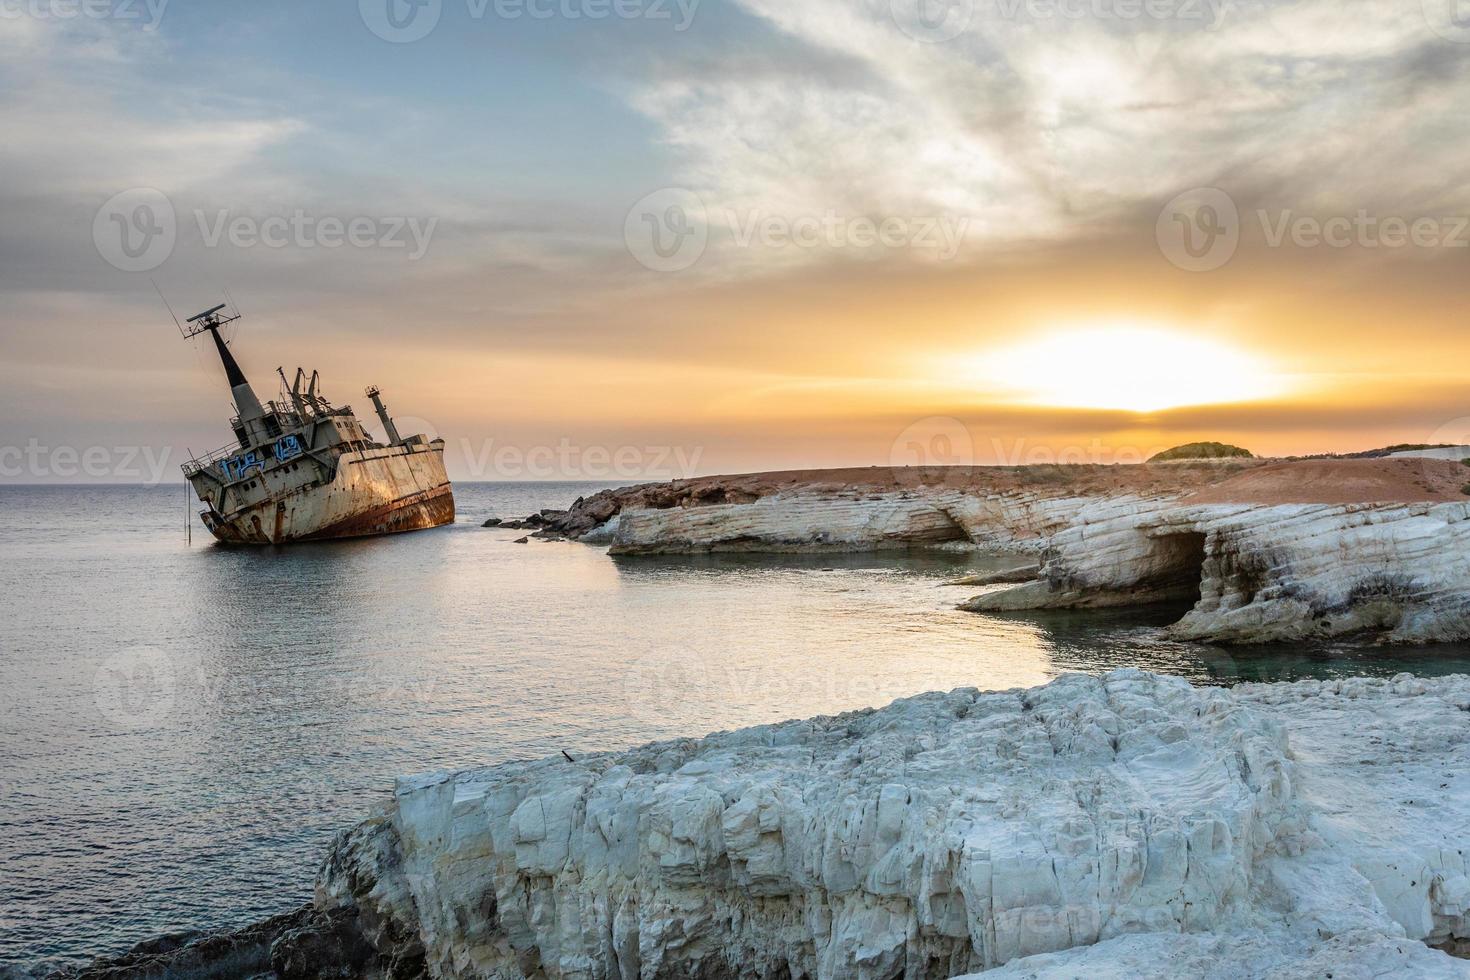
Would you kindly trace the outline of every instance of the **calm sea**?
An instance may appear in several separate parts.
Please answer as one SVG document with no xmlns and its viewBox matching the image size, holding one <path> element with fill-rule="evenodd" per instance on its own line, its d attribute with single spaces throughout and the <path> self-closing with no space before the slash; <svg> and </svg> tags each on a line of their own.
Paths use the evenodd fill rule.
<svg viewBox="0 0 1470 980">
<path fill-rule="evenodd" d="M 595 749 L 876 705 L 919 692 L 963 686 L 998 689 L 1042 683 L 1060 673 L 1134 665 L 1214 683 L 1270 677 L 1470 671 L 1465 648 L 1389 652 L 1351 647 L 1233 652 L 1164 641 L 1158 631 L 1171 612 L 998 618 L 959 613 L 951 607 L 974 590 L 943 587 L 944 580 L 995 564 L 952 553 L 854 558 L 623 560 L 582 544 L 513 544 L 519 533 L 481 529 L 485 517 L 519 517 L 599 488 L 580 484 L 488 484 L 457 487 L 460 521 L 455 527 L 389 539 L 244 552 L 213 547 L 200 527 L 186 547 L 184 487 L 0 487 L 0 706 L 0 961 L 55 967 L 175 929 L 237 925 L 308 901 L 315 869 L 335 829 L 354 822 L 404 774 Z"/>
</svg>

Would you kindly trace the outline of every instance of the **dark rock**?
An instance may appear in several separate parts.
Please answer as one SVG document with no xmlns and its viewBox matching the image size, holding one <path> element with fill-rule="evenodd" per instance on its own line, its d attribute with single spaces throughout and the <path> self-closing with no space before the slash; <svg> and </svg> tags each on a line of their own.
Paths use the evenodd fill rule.
<svg viewBox="0 0 1470 980">
<path fill-rule="evenodd" d="M 280 980 L 320 980 L 331 977 L 354 978 L 363 974 L 364 968 L 377 959 L 377 953 L 359 927 L 357 910 L 340 908 L 315 914 L 305 923 L 280 935 L 270 948 L 270 965 Z"/>
<path fill-rule="evenodd" d="M 485 521 L 482 527 L 487 528 L 495 528 L 500 527 L 504 522 L 498 518 L 490 518 L 489 520 Z"/>
<path fill-rule="evenodd" d="M 524 545 L 525 544 L 529 544 L 531 538 L 527 537 L 523 537 L 518 539 L 513 543 Z"/>
<path fill-rule="evenodd" d="M 126 953 L 113 957 L 98 958 L 87 966 L 59 971 L 50 975 L 46 980 L 244 980 L 272 973 L 271 947 L 281 935 L 308 922 L 314 913 L 310 905 L 298 910 L 271 918 L 235 931 L 215 933 L 190 932 L 169 934 L 141 943 Z"/>
</svg>

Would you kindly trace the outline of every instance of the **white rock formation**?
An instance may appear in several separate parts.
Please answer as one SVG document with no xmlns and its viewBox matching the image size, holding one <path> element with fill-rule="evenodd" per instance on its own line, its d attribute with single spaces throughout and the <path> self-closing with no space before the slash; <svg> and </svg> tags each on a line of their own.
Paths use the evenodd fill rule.
<svg viewBox="0 0 1470 980">
<path fill-rule="evenodd" d="M 749 503 L 624 511 L 598 540 L 611 540 L 615 554 L 741 551 L 879 550 L 960 541 L 991 553 L 1041 556 L 1044 567 L 1035 582 L 977 596 L 962 606 L 975 612 L 1130 605 L 1166 600 L 1197 600 L 1197 605 L 1174 629 L 1179 638 L 1224 642 L 1267 642 L 1374 632 L 1394 642 L 1448 641 L 1470 637 L 1470 503 L 1330 504 L 1186 504 L 1181 494 L 1082 496 L 1047 490 L 981 494 L 961 489 L 919 488 L 897 492 L 786 490 Z"/>
<path fill-rule="evenodd" d="M 1082 522 L 1139 506 L 1140 497 L 1100 498 L 1060 495 L 1054 492 L 1016 492 L 979 495 L 955 489 L 918 488 L 899 492 L 806 490 L 779 492 L 750 503 L 623 511 L 613 538 L 613 551 L 622 554 L 700 553 L 730 551 L 806 551 L 822 549 L 864 551 L 964 540 L 984 549 L 1004 553 L 1038 553 L 1055 533 Z"/>
<path fill-rule="evenodd" d="M 1068 677 L 1030 692 L 926 694 L 879 710 L 764 727 L 571 761 L 558 759 L 400 781 L 392 806 L 339 841 L 319 883 L 319 905 L 357 907 L 372 939 L 387 953 L 423 955 L 432 976 L 450 978 L 940 978 L 1012 964 L 1005 976 L 1146 976 L 1261 976 L 1279 967 L 1304 976 L 1323 966 L 1387 974 L 1398 966 L 1427 975 L 1470 977 L 1468 966 L 1420 943 L 1466 936 L 1470 886 L 1461 849 L 1470 830 L 1470 784 L 1457 786 L 1470 738 L 1470 679 L 1369 681 L 1210 689 L 1130 670 L 1100 678 Z"/>
<path fill-rule="evenodd" d="M 1253 932 L 1239 934 L 1125 936 L 1098 945 L 1022 959 L 982 975 L 987 980 L 1225 980 L 1260 978 L 1272 980 L 1380 980 L 1411 977 L 1417 980 L 1461 980 L 1470 975 L 1470 964 L 1411 940 L 1387 938 L 1373 933 L 1351 934 L 1316 943 Z"/>
<path fill-rule="evenodd" d="M 1128 604 L 1198 594 L 1198 603 L 1173 630 L 1180 638 L 1238 642 L 1268 642 L 1373 631 L 1395 642 L 1447 641 L 1470 636 L 1470 503 L 1445 503 L 1328 505 L 1322 504 L 1261 505 L 1227 504 L 1189 506 L 1152 500 L 1096 519 L 1090 514 L 1051 537 L 1040 579 L 1017 589 L 980 596 L 964 605 L 973 611 Z"/>
<path fill-rule="evenodd" d="M 1295 795 L 1308 817 L 1304 848 L 1294 855 L 1274 854 L 1256 870 L 1265 906 L 1286 911 L 1277 925 L 1237 932 L 1217 930 L 1205 935 L 1146 935 L 1122 937 L 1090 947 L 1021 959 L 984 976 L 1007 980 L 1218 978 L 1261 977 L 1366 980 L 1388 977 L 1459 978 L 1470 976 L 1470 962 L 1451 958 L 1430 947 L 1470 933 L 1470 891 L 1465 850 L 1470 838 L 1470 682 L 1465 677 L 1433 680 L 1402 677 L 1387 681 L 1361 679 L 1238 687 L 1234 698 L 1284 725 L 1289 740 Z"/>
</svg>

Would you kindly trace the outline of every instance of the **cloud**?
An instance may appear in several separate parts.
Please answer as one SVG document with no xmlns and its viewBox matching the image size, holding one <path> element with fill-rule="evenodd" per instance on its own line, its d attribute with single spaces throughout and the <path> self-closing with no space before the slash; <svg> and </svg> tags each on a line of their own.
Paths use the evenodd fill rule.
<svg viewBox="0 0 1470 980">
<path fill-rule="evenodd" d="M 632 103 L 658 123 L 685 163 L 681 176 L 713 209 L 786 214 L 964 215 L 971 243 L 990 246 L 1092 235 L 1132 219 L 1145 201 L 1156 207 L 1186 188 L 1224 184 L 1248 206 L 1260 200 L 1298 209 L 1470 205 L 1466 193 L 1449 180 L 1470 136 L 1457 121 L 1470 90 L 1470 70 L 1460 48 L 1432 32 L 1417 4 L 1338 3 L 1334 0 L 1162 4 L 1177 17 L 1122 19 L 1113 0 L 1066 4 L 1045 0 L 976 0 L 968 30 L 943 43 L 921 43 L 903 31 L 888 0 L 738 0 L 740 7 L 787 41 L 762 60 L 737 58 L 712 71 L 707 57 L 666 66 L 665 73 L 630 93 Z"/>
</svg>

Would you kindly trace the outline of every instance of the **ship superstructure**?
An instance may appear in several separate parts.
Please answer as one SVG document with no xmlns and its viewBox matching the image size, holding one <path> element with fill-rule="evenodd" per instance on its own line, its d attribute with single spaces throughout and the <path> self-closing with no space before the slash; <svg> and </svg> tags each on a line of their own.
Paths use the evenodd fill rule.
<svg viewBox="0 0 1470 980">
<path fill-rule="evenodd" d="M 333 407 L 319 392 L 319 374 L 298 368 L 291 383 L 280 368 L 280 399 L 261 403 L 219 330 L 240 318 L 221 305 L 187 320 L 186 338 L 209 333 L 223 363 L 237 415 L 229 422 L 236 438 L 229 446 L 184 464 L 183 472 L 206 507 L 200 514 L 205 525 L 222 543 L 256 545 L 381 535 L 441 526 L 455 521 L 454 499 L 444 463 L 444 441 L 419 435 L 401 437 L 376 387 L 366 389 L 386 434 L 387 444 L 374 441 L 349 407 Z"/>
</svg>

